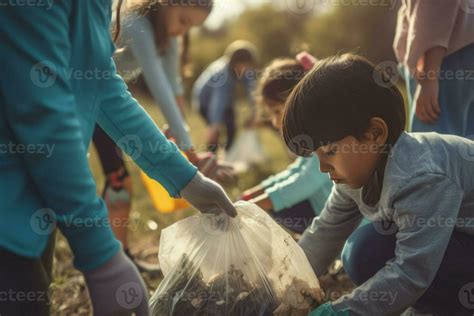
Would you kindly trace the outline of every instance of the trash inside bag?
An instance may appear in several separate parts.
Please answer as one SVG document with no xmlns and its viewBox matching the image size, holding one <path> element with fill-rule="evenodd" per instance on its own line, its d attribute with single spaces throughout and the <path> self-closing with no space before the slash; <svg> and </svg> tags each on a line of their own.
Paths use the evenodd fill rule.
<svg viewBox="0 0 474 316">
<path fill-rule="evenodd" d="M 237 218 L 231 218 L 226 215 L 201 214 L 184 219 L 163 230 L 161 236 L 159 258 L 163 273 L 165 277 L 151 299 L 150 303 L 152 315 L 159 316 L 195 315 L 200 316 L 222 315 L 241 316 L 276 315 L 280 316 L 297 315 L 306 315 L 322 302 L 323 296 L 318 280 L 301 248 L 268 214 L 257 206 L 247 202 L 236 202 L 238 214 Z"/>
</svg>

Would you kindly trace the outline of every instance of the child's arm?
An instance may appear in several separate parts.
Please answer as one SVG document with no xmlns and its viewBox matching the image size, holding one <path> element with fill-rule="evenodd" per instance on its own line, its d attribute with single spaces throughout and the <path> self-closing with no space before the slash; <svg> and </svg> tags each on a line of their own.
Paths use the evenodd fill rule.
<svg viewBox="0 0 474 316">
<path fill-rule="evenodd" d="M 419 59 L 431 48 L 439 46 L 447 49 L 450 41 L 452 32 L 455 26 L 456 18 L 460 11 L 460 1 L 430 0 L 431 1 L 420 0 L 412 0 L 409 6 L 407 32 L 408 43 L 406 45 L 406 49 L 407 53 L 405 57 L 405 63 L 409 66 L 411 71 L 414 71 Z"/>
<path fill-rule="evenodd" d="M 237 215 L 235 208 L 223 189 L 217 183 L 206 178 L 189 162 L 183 156 L 175 145 L 165 137 L 145 111 L 130 94 L 124 81 L 116 72 L 115 65 L 111 57 L 110 68 L 111 78 L 103 81 L 101 103 L 98 112 L 97 122 L 122 150 L 132 158 L 148 176 L 161 184 L 172 197 L 182 197 L 192 204 L 195 208 L 204 213 L 222 211 L 233 217 Z"/>
<path fill-rule="evenodd" d="M 429 123 L 435 123 L 439 118 L 441 111 L 438 98 L 439 88 L 439 73 L 443 59 L 446 53 L 446 48 L 439 46 L 430 49 L 422 56 L 418 62 L 417 71 L 415 77 L 418 83 L 414 102 L 416 106 L 416 115 L 422 122 Z"/>
<path fill-rule="evenodd" d="M 299 172 L 303 167 L 306 163 L 306 158 L 304 157 L 297 157 L 295 161 L 288 166 L 285 170 L 281 171 L 275 175 L 273 175 L 262 181 L 261 186 L 266 187 L 264 188 L 272 186 L 277 183 L 285 180 L 294 174 Z"/>
<path fill-rule="evenodd" d="M 274 208 L 272 201 L 266 193 L 264 193 L 250 200 L 250 202 L 255 204 L 257 205 L 264 210 L 268 212 Z"/>
<path fill-rule="evenodd" d="M 435 277 L 448 245 L 457 217 L 463 197 L 463 192 L 452 180 L 443 175 L 431 173 L 418 175 L 403 185 L 399 191 L 394 194 L 393 210 L 389 210 L 398 228 L 395 257 L 391 260 L 371 278 L 356 289 L 350 294 L 342 297 L 333 303 L 334 309 L 339 310 L 347 308 L 357 315 L 383 315 L 399 314 L 418 300 L 430 285 Z M 370 297 L 370 293 L 386 293 L 392 300 L 362 300 L 361 297 Z"/>
<path fill-rule="evenodd" d="M 184 90 L 182 82 L 182 78 L 181 74 L 179 44 L 178 38 L 171 38 L 170 41 L 169 47 L 166 52 L 163 56 L 163 66 L 167 77 L 169 82 L 173 89 L 175 96 L 176 103 L 183 117 L 185 117 L 185 109 L 186 101 L 184 95 Z M 186 130 L 190 130 L 189 129 L 186 125 Z"/>
<path fill-rule="evenodd" d="M 163 66 L 169 81 L 173 89 L 175 96 L 184 96 L 184 90 L 182 82 L 182 78 L 180 70 L 180 54 L 179 43 L 178 38 L 171 38 L 170 41 L 169 47 L 166 53 L 163 57 L 164 61 Z"/>
<path fill-rule="evenodd" d="M 157 52 L 153 32 L 150 28 L 148 21 L 143 18 L 135 18 L 131 24 L 124 27 L 122 34 L 124 42 L 129 44 L 134 56 L 140 64 L 147 85 L 156 103 L 160 108 L 167 121 L 170 126 L 172 133 L 180 149 L 185 151 L 193 147 L 188 127 L 184 120 L 176 100 L 176 92 L 177 86 L 173 84 L 165 71 L 164 61 L 161 55 Z M 172 45 L 170 49 L 178 48 Z M 173 81 L 178 80 L 173 77 Z"/>
<path fill-rule="evenodd" d="M 312 225 L 306 229 L 299 243 L 303 249 L 317 275 L 322 275 L 326 273 L 329 266 L 341 252 L 345 242 L 349 236 L 361 222 L 362 216 L 355 202 L 344 190 L 342 186 L 338 185 L 334 185 L 331 193 L 320 215 L 314 219 Z"/>
<path fill-rule="evenodd" d="M 131 95 L 121 77 L 116 74 L 115 64 L 111 58 L 110 65 L 110 70 L 113 75 L 111 79 L 103 81 L 101 101 L 97 122 L 121 149 L 131 157 L 149 177 L 161 183 L 173 197 L 177 197 L 182 188 L 196 175 L 196 169 L 180 153 L 177 147 L 165 137 L 145 111 Z"/>
<path fill-rule="evenodd" d="M 242 199 L 247 200 L 251 200 L 249 199 L 255 198 L 265 193 L 265 189 L 272 186 L 277 183 L 283 181 L 299 171 L 306 163 L 306 158 L 299 157 L 284 170 L 276 174 L 269 177 L 263 181 L 258 185 L 252 188 L 245 191 L 242 195 Z"/>
<path fill-rule="evenodd" d="M 242 193 L 241 199 L 244 200 L 248 201 L 259 196 L 263 194 L 265 190 L 265 186 L 264 186 L 261 184 L 259 184 L 247 190 Z"/>
<path fill-rule="evenodd" d="M 271 202 L 273 210 L 277 212 L 290 207 L 300 202 L 309 198 L 321 190 L 327 192 L 327 197 L 332 187 L 332 183 L 327 174 L 324 174 L 319 171 L 319 161 L 316 156 L 313 156 L 308 158 L 304 158 L 305 162 L 301 169 L 283 181 L 277 183 L 272 186 L 265 189 L 265 193 L 269 198 Z"/>
</svg>

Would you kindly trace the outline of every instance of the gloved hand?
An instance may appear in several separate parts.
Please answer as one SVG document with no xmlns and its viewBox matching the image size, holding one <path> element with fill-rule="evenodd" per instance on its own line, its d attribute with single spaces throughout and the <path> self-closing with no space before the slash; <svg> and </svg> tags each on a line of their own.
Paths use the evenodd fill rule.
<svg viewBox="0 0 474 316">
<path fill-rule="evenodd" d="M 217 164 L 217 160 L 215 154 L 214 154 L 210 152 L 202 152 L 200 153 L 194 153 L 190 155 L 187 153 L 189 159 L 191 163 L 193 163 L 204 176 L 209 177 L 210 177 L 210 173 L 214 170 Z"/>
<path fill-rule="evenodd" d="M 214 153 L 208 152 L 199 153 L 192 155 L 188 155 L 190 160 L 198 169 L 203 175 L 223 185 L 229 185 L 235 183 L 236 179 L 234 172 L 234 168 L 230 165 L 224 162 L 218 160 Z"/>
<path fill-rule="evenodd" d="M 227 213 L 229 216 L 234 217 L 237 215 L 235 207 L 223 189 L 219 184 L 212 180 L 203 176 L 199 171 L 193 178 L 181 191 L 181 197 L 185 199 L 202 213 L 212 213 L 217 214 L 223 212 Z"/>
<path fill-rule="evenodd" d="M 348 310 L 345 310 L 337 312 L 334 310 L 330 302 L 328 302 L 320 306 L 311 312 L 308 316 L 348 316 L 350 315 Z"/>
<path fill-rule="evenodd" d="M 94 314 L 99 316 L 132 315 L 133 312 L 138 316 L 146 316 L 150 315 L 148 304 L 149 299 L 147 289 L 136 267 L 121 249 L 114 257 L 100 267 L 93 270 L 84 272 L 85 281 L 89 291 L 90 298 L 92 303 Z"/>
<path fill-rule="evenodd" d="M 216 181 L 224 185 L 231 185 L 236 183 L 237 179 L 234 168 L 233 166 L 229 164 L 224 162 L 218 161 L 216 170 L 214 178 Z"/>
<path fill-rule="evenodd" d="M 206 173 L 203 174 L 222 185 L 230 185 L 234 184 L 237 180 L 237 179 L 234 173 L 234 169 L 233 166 L 221 161 L 216 161 L 215 166 L 210 170 Z"/>
</svg>

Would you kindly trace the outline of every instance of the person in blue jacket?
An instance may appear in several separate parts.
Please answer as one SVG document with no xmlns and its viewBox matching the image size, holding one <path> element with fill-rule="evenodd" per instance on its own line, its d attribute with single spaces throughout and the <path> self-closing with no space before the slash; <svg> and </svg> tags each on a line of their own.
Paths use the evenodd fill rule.
<svg viewBox="0 0 474 316">
<path fill-rule="evenodd" d="M 234 206 L 221 187 L 198 172 L 179 152 L 176 146 L 167 140 L 140 105 L 131 96 L 124 81 L 117 74 L 112 55 L 115 49 L 110 34 L 112 0 L 86 0 L 82 1 L 54 1 L 51 6 L 44 6 L 44 1 L 30 1 L 25 7 L 6 3 L 0 11 L 0 53 L 4 60 L 0 77 L 0 188 L 0 293 L 35 293 L 28 300 L 8 299 L 0 303 L 0 314 L 49 315 L 49 302 L 45 294 L 52 279 L 50 270 L 56 226 L 66 238 L 74 255 L 74 265 L 84 274 L 95 315 L 131 314 L 148 315 L 147 290 L 137 270 L 124 253 L 107 220 L 107 209 L 103 200 L 96 195 L 96 188 L 87 160 L 87 150 L 96 123 L 151 177 L 162 184 L 172 196 L 185 198 L 201 212 L 225 212 L 231 216 L 237 215 Z"/>
<path fill-rule="evenodd" d="M 251 43 L 243 40 L 239 40 L 232 43 L 227 47 L 223 56 L 209 65 L 199 77 L 195 83 L 193 89 L 193 106 L 196 111 L 201 114 L 208 126 L 206 133 L 206 143 L 209 150 L 215 152 L 221 146 L 219 139 L 224 128 L 226 132 L 226 142 L 222 145 L 226 151 L 232 146 L 236 132 L 236 127 L 234 107 L 235 103 L 235 90 L 236 86 L 239 82 L 244 84 L 248 102 L 252 110 L 250 117 L 245 122 L 245 126 L 251 126 L 254 121 L 254 116 L 255 104 L 253 95 L 256 82 L 256 75 L 254 70 L 257 60 L 257 48 Z"/>
</svg>

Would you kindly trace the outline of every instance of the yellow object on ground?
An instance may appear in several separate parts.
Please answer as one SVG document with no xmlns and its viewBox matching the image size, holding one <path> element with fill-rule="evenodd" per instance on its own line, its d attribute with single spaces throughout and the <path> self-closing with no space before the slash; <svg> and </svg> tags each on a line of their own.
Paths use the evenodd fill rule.
<svg viewBox="0 0 474 316">
<path fill-rule="evenodd" d="M 140 171 L 140 175 L 143 183 L 148 192 L 154 206 L 157 212 L 164 213 L 171 213 L 184 208 L 190 207 L 189 203 L 183 199 L 177 199 L 171 198 L 165 188 L 158 182 L 150 178 L 142 171 Z"/>
</svg>

